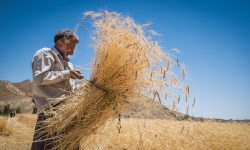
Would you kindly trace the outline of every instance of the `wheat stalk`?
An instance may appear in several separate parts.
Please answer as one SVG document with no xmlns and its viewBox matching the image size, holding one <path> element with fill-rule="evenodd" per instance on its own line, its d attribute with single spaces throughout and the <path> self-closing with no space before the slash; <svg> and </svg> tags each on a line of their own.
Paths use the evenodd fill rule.
<svg viewBox="0 0 250 150">
<path fill-rule="evenodd" d="M 165 93 L 165 100 L 167 96 L 166 92 L 172 88 L 181 86 L 179 81 L 171 70 L 173 63 L 171 57 L 166 54 L 159 46 L 157 41 L 153 41 L 150 35 L 145 33 L 158 34 L 152 30 L 143 30 L 147 25 L 137 25 L 132 18 L 113 12 L 104 11 L 100 12 L 95 12 L 91 11 L 85 13 L 82 20 L 85 21 L 89 18 L 91 18 L 96 29 L 93 35 L 93 44 L 96 54 L 91 69 L 91 77 L 80 90 L 56 109 L 51 108 L 45 113 L 51 117 L 44 121 L 44 128 L 40 129 L 49 137 L 53 137 L 56 141 L 53 145 L 53 149 L 75 149 L 80 141 L 83 143 L 96 134 L 107 120 L 117 117 L 136 96 L 140 95 L 147 96 L 151 95 L 151 91 L 155 91 L 153 96 L 158 98 L 161 103 L 161 93 Z M 172 109 L 176 110 L 176 105 L 174 101 Z M 160 77 L 163 73 L 163 79 Z M 167 65 L 162 62 L 167 62 Z"/>
</svg>

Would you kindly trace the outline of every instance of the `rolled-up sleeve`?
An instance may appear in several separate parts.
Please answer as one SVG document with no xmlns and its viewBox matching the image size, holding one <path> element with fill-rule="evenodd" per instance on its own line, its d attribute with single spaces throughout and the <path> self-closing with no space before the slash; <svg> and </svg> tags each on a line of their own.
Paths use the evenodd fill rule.
<svg viewBox="0 0 250 150">
<path fill-rule="evenodd" d="M 42 51 L 35 55 L 32 63 L 33 73 L 33 82 L 38 85 L 49 85 L 61 82 L 61 81 L 66 80 L 70 78 L 70 70 L 56 71 L 53 69 L 54 65 L 54 61 L 55 61 L 53 57 L 50 53 Z"/>
</svg>

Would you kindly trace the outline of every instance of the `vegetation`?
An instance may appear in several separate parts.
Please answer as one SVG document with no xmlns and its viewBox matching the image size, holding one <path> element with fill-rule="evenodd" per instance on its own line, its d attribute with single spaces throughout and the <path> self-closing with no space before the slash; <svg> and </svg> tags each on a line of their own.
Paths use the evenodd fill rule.
<svg viewBox="0 0 250 150">
<path fill-rule="evenodd" d="M 143 149 L 152 149 L 163 150 L 167 149 L 176 150 L 184 150 L 219 149 L 242 150 L 250 150 L 250 123 L 236 122 L 229 122 L 205 121 L 201 122 L 197 121 L 180 121 L 156 119 L 121 119 L 121 129 L 119 133 L 116 124 L 117 126 L 117 120 L 113 121 L 108 121 L 101 131 L 92 138 L 83 141 L 81 149 L 91 149 L 95 150 L 106 149 L 134 150 Z M 13 122 L 11 127 L 12 133 L 10 136 L 0 136 L 0 145 L 1 149 L 11 150 L 15 150 L 19 149 L 24 150 L 30 150 L 35 126 L 37 115 L 19 114 Z M 0 117 L 0 129 L 3 118 L 7 124 L 7 117 Z"/>
<path fill-rule="evenodd" d="M 12 130 L 8 125 L 7 119 L 3 117 L 0 117 L 0 136 L 10 136 L 11 135 L 13 131 Z"/>
<path fill-rule="evenodd" d="M 0 105 L 0 115 L 8 115 L 12 112 L 21 113 L 21 107 L 19 106 L 14 108 L 9 105 L 11 104 L 5 104 L 7 105 L 2 105 L 4 106 Z"/>
</svg>

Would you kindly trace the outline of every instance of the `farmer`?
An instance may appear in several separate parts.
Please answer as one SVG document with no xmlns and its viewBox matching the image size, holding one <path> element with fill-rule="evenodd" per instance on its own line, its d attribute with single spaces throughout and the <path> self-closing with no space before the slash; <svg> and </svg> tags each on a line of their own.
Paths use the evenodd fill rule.
<svg viewBox="0 0 250 150">
<path fill-rule="evenodd" d="M 44 111 L 46 105 L 53 101 L 59 100 L 64 98 L 68 95 L 74 91 L 75 85 L 74 81 L 71 79 L 81 79 L 84 77 L 79 70 L 74 70 L 72 65 L 67 57 L 69 55 L 73 55 L 75 47 L 79 42 L 79 38 L 76 34 L 71 31 L 67 29 L 68 30 L 62 30 L 56 33 L 54 37 L 54 47 L 50 48 L 43 48 L 37 51 L 34 56 L 32 62 L 33 84 L 33 94 L 35 102 L 36 107 L 39 114 L 38 115 L 32 146 L 31 150 L 38 150 L 51 149 L 53 142 L 53 138 L 47 139 L 40 139 L 39 135 L 39 128 L 41 128 L 41 121 L 45 120 L 46 118 Z"/>
</svg>

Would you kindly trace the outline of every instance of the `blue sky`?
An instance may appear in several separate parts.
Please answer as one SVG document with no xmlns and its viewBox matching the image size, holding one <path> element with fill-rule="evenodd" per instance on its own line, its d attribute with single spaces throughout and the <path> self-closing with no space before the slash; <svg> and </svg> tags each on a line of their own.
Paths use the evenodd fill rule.
<svg viewBox="0 0 250 150">
<path fill-rule="evenodd" d="M 250 119 L 250 66 L 250 3 L 246 0 L 174 0 L 170 1 L 150 0 L 90 0 L 32 0 L 0 0 L 0 47 L 1 51 L 0 68 L 0 80 L 8 80 L 16 82 L 31 78 L 31 63 L 32 57 L 35 51 L 43 47 L 49 47 L 53 46 L 53 36 L 56 31 L 63 28 L 69 28 L 74 29 L 75 25 L 79 22 L 83 12 L 91 10 L 95 11 L 102 10 L 117 11 L 126 15 L 133 17 L 137 23 L 153 23 L 152 28 L 162 35 L 159 38 L 162 48 L 168 50 L 175 47 L 182 51 L 178 56 L 182 62 L 186 63 L 187 73 L 187 78 L 193 94 L 197 100 L 196 108 L 190 113 L 196 116 L 211 117 L 230 119 Z M 79 34 L 81 41 L 76 50 L 76 54 L 70 60 L 76 65 L 83 66 L 90 65 L 93 58 L 93 51 L 90 46 L 90 34 L 85 30 L 79 30 Z M 90 73 L 84 70 L 84 73 L 87 77 Z"/>
</svg>

